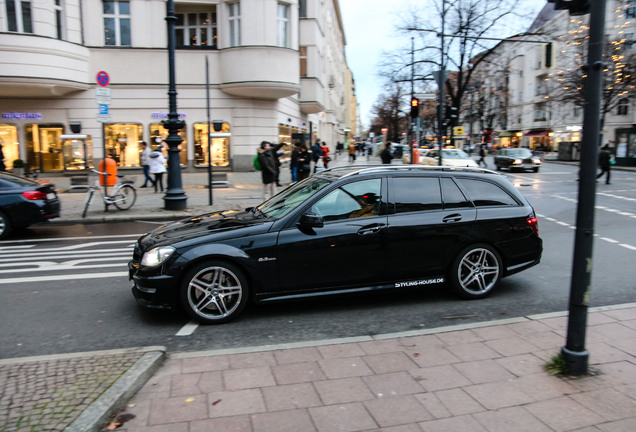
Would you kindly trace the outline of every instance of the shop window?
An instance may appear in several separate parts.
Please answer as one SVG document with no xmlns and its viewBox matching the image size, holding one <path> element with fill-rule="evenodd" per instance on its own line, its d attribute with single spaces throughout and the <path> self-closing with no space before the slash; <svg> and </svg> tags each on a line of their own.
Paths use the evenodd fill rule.
<svg viewBox="0 0 636 432">
<path fill-rule="evenodd" d="M 214 9 L 210 11 L 200 10 L 183 10 L 184 6 L 177 6 L 177 19 L 175 27 L 176 37 L 176 48 L 197 47 L 206 48 L 204 47 L 217 48 L 217 23 L 216 6 L 210 6 Z"/>
<path fill-rule="evenodd" d="M 128 1 L 103 1 L 103 8 L 104 42 L 106 46 L 131 46 L 130 12 L 130 6 Z"/>
<path fill-rule="evenodd" d="M 289 18 L 290 7 L 288 4 L 282 3 L 278 3 L 277 10 L 277 42 L 278 46 L 288 48 L 290 47 L 289 34 L 289 30 L 290 16 Z"/>
<path fill-rule="evenodd" d="M 9 32 L 28 33 L 33 33 L 31 0 L 6 0 L 7 27 Z"/>
<path fill-rule="evenodd" d="M 119 167 L 140 167 L 140 158 L 142 135 L 142 127 L 140 124 L 128 123 L 117 123 L 113 124 L 104 124 L 106 147 L 106 155 L 115 160 Z"/>
<path fill-rule="evenodd" d="M 27 161 L 28 169 L 33 170 L 38 169 L 44 172 L 51 171 L 60 171 L 64 170 L 64 166 L 63 143 L 60 137 L 64 132 L 64 126 L 60 124 L 31 124 L 26 126 L 26 139 Z"/>
<path fill-rule="evenodd" d="M 149 134 L 150 140 L 149 145 L 151 150 L 155 150 L 157 146 L 161 145 L 164 155 L 168 160 L 168 146 L 165 141 L 169 134 L 168 129 L 164 128 L 163 123 L 154 123 L 149 125 Z M 180 151 L 179 155 L 180 159 L 180 165 L 185 166 L 187 165 L 187 146 L 186 127 L 184 123 L 184 127 L 178 130 L 178 134 L 182 141 L 178 147 Z"/>
<path fill-rule="evenodd" d="M 229 42 L 229 46 L 239 46 L 241 42 L 240 37 L 240 3 L 238 2 L 228 3 L 228 20 Z"/>
<path fill-rule="evenodd" d="M 208 162 L 208 122 L 203 123 L 193 123 L 194 135 L 194 162 L 195 166 L 207 166 Z M 220 138 L 213 138 L 211 142 L 211 165 L 218 167 L 229 167 L 230 143 L 230 137 L 224 137 Z M 230 133 L 230 127 L 228 123 L 224 123 L 221 132 Z M 213 127 L 211 132 L 214 132 Z"/>
<path fill-rule="evenodd" d="M 93 147 L 92 140 L 90 135 L 62 135 L 58 138 L 62 141 L 62 148 L 65 170 L 83 170 L 94 167 L 93 156 Z"/>
<path fill-rule="evenodd" d="M 55 11 L 56 37 L 61 40 L 65 39 L 65 25 L 64 4 L 64 0 L 55 0 L 54 11 Z"/>
<path fill-rule="evenodd" d="M 2 152 L 4 156 L 6 169 L 13 169 L 13 161 L 17 159 L 21 159 L 19 152 L 19 144 L 17 134 L 17 128 L 15 125 L 5 124 L 0 124 L 0 144 L 2 147 Z"/>
</svg>

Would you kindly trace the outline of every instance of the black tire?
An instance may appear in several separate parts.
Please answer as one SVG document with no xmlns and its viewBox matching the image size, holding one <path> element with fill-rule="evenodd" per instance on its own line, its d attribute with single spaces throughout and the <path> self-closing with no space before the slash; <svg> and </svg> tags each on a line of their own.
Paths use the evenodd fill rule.
<svg viewBox="0 0 636 432">
<path fill-rule="evenodd" d="M 11 224 L 8 218 L 4 213 L 0 212 L 0 239 L 2 239 L 8 236 L 12 230 Z"/>
<path fill-rule="evenodd" d="M 479 299 L 488 296 L 501 278 L 503 270 L 503 266 L 501 258 L 498 252 L 493 248 L 486 244 L 476 244 L 468 247 L 461 251 L 453 263 L 449 275 L 449 282 L 454 292 L 459 296 L 466 299 Z"/>
<path fill-rule="evenodd" d="M 501 166 L 500 165 L 496 165 L 496 169 L 497 171 L 501 171 Z"/>
<path fill-rule="evenodd" d="M 136 190 L 131 185 L 125 184 L 112 196 L 113 201 L 115 206 L 120 210 L 126 210 L 132 207 L 136 200 Z"/>
<path fill-rule="evenodd" d="M 95 189 L 90 189 L 92 190 L 89 190 L 85 203 L 85 206 L 82 214 L 82 218 L 85 218 L 87 213 L 87 211 L 93 196 L 95 191 L 93 190 Z"/>
<path fill-rule="evenodd" d="M 248 300 L 249 291 L 246 277 L 241 270 L 232 264 L 221 261 L 206 261 L 193 267 L 186 272 L 181 283 L 180 292 L 181 304 L 188 315 L 197 322 L 204 324 L 218 324 L 230 321 L 237 317 L 243 310 Z"/>
<path fill-rule="evenodd" d="M 540 172 L 539 171 L 539 168 L 537 167 L 535 168 L 533 168 L 533 172 L 536 173 Z"/>
</svg>

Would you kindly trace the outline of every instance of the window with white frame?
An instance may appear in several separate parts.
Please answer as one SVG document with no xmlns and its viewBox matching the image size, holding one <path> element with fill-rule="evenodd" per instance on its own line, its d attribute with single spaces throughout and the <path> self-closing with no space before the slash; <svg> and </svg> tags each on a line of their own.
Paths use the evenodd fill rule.
<svg viewBox="0 0 636 432">
<path fill-rule="evenodd" d="M 623 98 L 618 101 L 617 110 L 617 115 L 628 115 L 629 113 L 629 99 L 627 98 Z"/>
<path fill-rule="evenodd" d="M 130 3 L 127 1 L 103 1 L 103 8 L 104 32 L 104 42 L 106 46 L 131 46 L 130 12 Z"/>
<path fill-rule="evenodd" d="M 31 0 L 5 0 L 6 9 L 7 23 L 7 28 L 9 32 L 26 33 L 33 33 Z"/>
<path fill-rule="evenodd" d="M 65 39 L 65 25 L 64 4 L 64 0 L 55 0 L 54 11 L 55 11 L 56 37 L 61 40 Z"/>
<path fill-rule="evenodd" d="M 216 9 L 209 11 L 197 11 L 187 12 L 178 10 L 176 14 L 177 20 L 175 27 L 176 43 L 176 48 L 195 47 L 217 47 L 217 34 Z"/>
<path fill-rule="evenodd" d="M 277 45 L 281 47 L 290 48 L 289 37 L 289 16 L 290 8 L 288 4 L 282 3 L 278 3 L 277 10 Z"/>
<path fill-rule="evenodd" d="M 543 104 L 537 104 L 539 105 L 535 105 L 534 116 L 534 121 L 546 121 L 547 117 L 546 116 L 546 106 Z"/>
<path fill-rule="evenodd" d="M 229 42 L 229 46 L 240 46 L 240 3 L 238 2 L 228 3 L 228 20 Z"/>
</svg>

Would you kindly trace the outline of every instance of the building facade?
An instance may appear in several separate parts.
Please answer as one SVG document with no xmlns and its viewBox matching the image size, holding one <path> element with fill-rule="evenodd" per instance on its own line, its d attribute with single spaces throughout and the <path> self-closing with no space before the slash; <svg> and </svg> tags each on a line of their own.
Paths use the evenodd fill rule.
<svg viewBox="0 0 636 432">
<path fill-rule="evenodd" d="M 480 131 L 480 139 L 496 147 L 527 147 L 532 149 L 558 153 L 563 158 L 576 160 L 579 155 L 583 116 L 581 67 L 585 64 L 587 46 L 586 42 L 589 16 L 570 16 L 568 11 L 556 11 L 552 3 L 547 3 L 527 32 L 532 35 L 511 38 L 498 44 L 487 62 L 482 62 L 474 74 L 475 79 L 467 94 L 475 103 L 470 115 L 464 115 L 464 124 L 470 124 L 472 118 L 474 130 Z M 608 0 L 606 16 L 606 65 L 603 98 L 603 116 L 602 138 L 613 150 L 619 164 L 636 165 L 636 124 L 635 79 L 630 76 L 636 61 L 636 46 L 633 42 L 636 31 L 636 6 L 623 0 Z"/>
<path fill-rule="evenodd" d="M 102 1 L 98 0 L 0 0 L 0 137 L 9 169 L 16 158 L 26 160 L 28 169 L 46 172 L 67 172 L 92 166 L 105 154 L 115 159 L 121 168 L 138 168 L 142 140 L 156 146 L 168 136 L 162 124 L 168 113 L 168 68 L 166 10 L 166 0 Z M 344 52 L 345 38 L 338 0 L 215 0 L 183 1 L 175 0 L 177 110 L 185 125 L 181 132 L 181 164 L 187 171 L 207 167 L 208 161 L 221 170 L 252 170 L 252 159 L 261 140 L 291 143 L 293 134 L 302 133 L 321 138 L 331 146 L 344 139 L 348 116 L 344 100 L 355 96 Z M 231 135 L 208 141 L 208 119 L 223 121 L 222 131 Z M 206 93 L 209 89 L 210 112 L 208 117 Z"/>
</svg>

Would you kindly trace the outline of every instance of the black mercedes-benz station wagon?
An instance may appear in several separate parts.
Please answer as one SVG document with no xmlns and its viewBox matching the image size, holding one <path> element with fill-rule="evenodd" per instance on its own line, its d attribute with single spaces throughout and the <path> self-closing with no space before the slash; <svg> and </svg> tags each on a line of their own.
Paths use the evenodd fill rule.
<svg viewBox="0 0 636 432">
<path fill-rule="evenodd" d="M 239 315 L 249 300 L 258 301 L 307 297 L 347 292 L 408 287 L 419 289 L 434 285 L 446 285 L 462 298 L 477 299 L 489 294 L 501 278 L 538 264 L 543 251 L 534 209 L 503 175 L 482 169 L 397 165 L 387 166 L 340 167 L 321 172 L 290 186 L 259 206 L 245 210 L 214 212 L 164 225 L 138 238 L 129 268 L 135 298 L 141 305 L 153 308 L 181 307 L 199 323 L 223 323 Z"/>
</svg>

